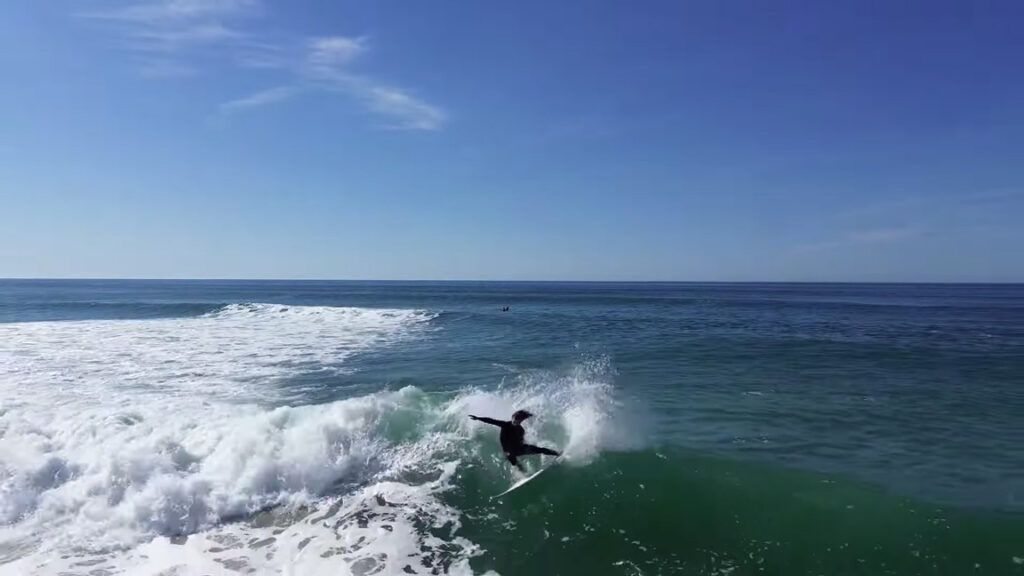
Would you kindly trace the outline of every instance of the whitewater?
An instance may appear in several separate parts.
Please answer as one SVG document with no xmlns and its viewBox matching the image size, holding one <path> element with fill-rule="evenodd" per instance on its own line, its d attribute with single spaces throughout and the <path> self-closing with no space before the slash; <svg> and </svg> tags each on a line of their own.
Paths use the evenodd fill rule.
<svg viewBox="0 0 1024 576">
<path fill-rule="evenodd" d="M 599 361 L 584 363 L 560 378 L 536 371 L 507 386 L 465 388 L 449 394 L 432 394 L 411 386 L 364 391 L 322 403 L 303 403 L 305 389 L 294 381 L 302 374 L 345 373 L 353 356 L 431 337 L 437 313 L 424 310 L 239 303 L 199 316 L 142 320 L 120 319 L 0 323 L 0 574 L 78 575 L 295 574 L 472 574 L 469 562 L 482 549 L 459 533 L 461 513 L 441 498 L 465 468 L 483 466 L 504 475 L 483 428 L 467 419 L 468 413 L 503 414 L 513 405 L 535 411 L 538 431 L 564 448 L 570 465 L 586 465 L 604 445 L 621 440 L 609 436 L 608 418 L 615 404 L 609 384 L 598 375 L 610 369 Z"/>
</svg>

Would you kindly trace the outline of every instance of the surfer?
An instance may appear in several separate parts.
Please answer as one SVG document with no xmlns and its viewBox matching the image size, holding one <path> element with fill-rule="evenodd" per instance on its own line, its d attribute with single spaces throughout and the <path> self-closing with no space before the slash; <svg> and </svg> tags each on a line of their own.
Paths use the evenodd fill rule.
<svg viewBox="0 0 1024 576">
<path fill-rule="evenodd" d="M 505 455 L 509 462 L 521 471 L 525 471 L 518 461 L 518 457 L 523 455 L 540 454 L 555 456 L 561 456 L 560 452 L 551 449 L 523 443 L 525 432 L 521 424 L 525 420 L 533 415 L 529 411 L 519 410 L 512 415 L 511 421 L 505 421 L 484 417 L 469 415 L 470 419 L 500 427 L 500 442 Z"/>
</svg>

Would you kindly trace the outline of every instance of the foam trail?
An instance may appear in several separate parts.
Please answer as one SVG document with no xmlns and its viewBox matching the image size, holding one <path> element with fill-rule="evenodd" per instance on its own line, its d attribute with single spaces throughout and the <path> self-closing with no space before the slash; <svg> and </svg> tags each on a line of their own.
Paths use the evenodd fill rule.
<svg viewBox="0 0 1024 576">
<path fill-rule="evenodd" d="M 344 360 L 360 351 L 412 336 L 434 315 L 418 311 L 286 306 L 254 304 L 230 306 L 204 317 L 154 320 L 15 323 L 0 324 L 0 490 L 0 563 L 18 560 L 0 568 L 4 573 L 87 573 L 95 560 L 114 562 L 155 536 L 174 537 L 208 530 L 226 521 L 276 507 L 294 509 L 315 501 L 338 481 L 363 482 L 391 466 L 379 428 L 418 400 L 416 390 L 388 392 L 321 405 L 270 408 L 290 397 L 277 383 L 303 370 L 344 369 Z"/>
</svg>

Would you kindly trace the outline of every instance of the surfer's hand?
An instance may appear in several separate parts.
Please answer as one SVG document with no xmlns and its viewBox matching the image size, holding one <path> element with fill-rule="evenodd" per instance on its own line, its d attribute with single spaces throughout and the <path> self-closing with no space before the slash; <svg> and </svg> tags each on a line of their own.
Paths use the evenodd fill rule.
<svg viewBox="0 0 1024 576">
<path fill-rule="evenodd" d="M 479 420 L 479 417 L 474 415 L 469 415 L 469 418 L 474 421 Z"/>
</svg>

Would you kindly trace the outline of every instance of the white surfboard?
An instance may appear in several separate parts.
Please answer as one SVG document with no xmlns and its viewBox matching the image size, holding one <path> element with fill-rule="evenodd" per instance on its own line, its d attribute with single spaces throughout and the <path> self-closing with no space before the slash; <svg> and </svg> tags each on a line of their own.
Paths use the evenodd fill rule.
<svg viewBox="0 0 1024 576">
<path fill-rule="evenodd" d="M 559 460 L 560 456 L 558 456 L 545 465 L 536 472 L 529 476 L 518 481 L 505 491 L 490 498 L 493 500 L 499 498 L 517 489 L 536 477 L 555 464 Z"/>
</svg>

